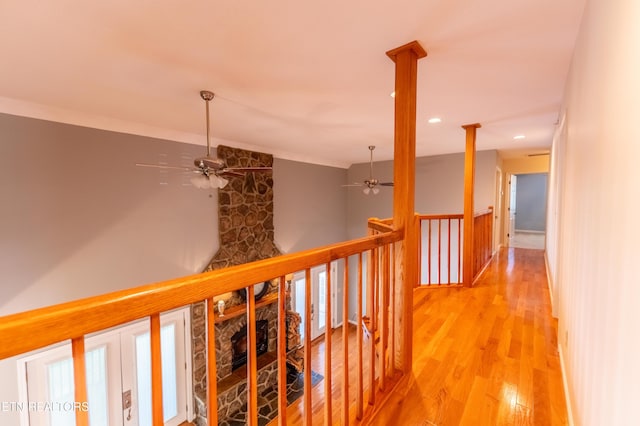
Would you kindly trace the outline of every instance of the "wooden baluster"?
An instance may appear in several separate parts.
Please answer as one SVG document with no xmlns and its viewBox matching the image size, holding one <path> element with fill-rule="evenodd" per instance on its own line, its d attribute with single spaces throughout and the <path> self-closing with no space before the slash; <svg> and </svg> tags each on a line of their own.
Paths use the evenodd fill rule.
<svg viewBox="0 0 640 426">
<path fill-rule="evenodd" d="M 419 237 L 417 241 L 418 243 L 418 274 L 419 280 L 416 282 L 415 287 L 419 287 L 422 283 L 422 279 L 423 263 L 422 259 L 423 251 L 422 225 L 422 221 L 416 214 L 417 222 L 417 234 Z"/>
<path fill-rule="evenodd" d="M 349 332 L 349 314 L 348 310 L 349 298 L 349 256 L 344 259 L 343 297 L 342 327 L 343 357 L 342 396 L 342 425 L 347 426 L 349 423 L 349 375 L 350 371 L 349 366 L 349 357 L 350 357 L 348 344 Z"/>
<path fill-rule="evenodd" d="M 451 285 L 451 220 L 452 219 L 448 218 L 448 251 L 447 255 L 448 259 L 447 278 L 447 284 Z"/>
<path fill-rule="evenodd" d="M 257 350 L 256 327 L 255 298 L 255 293 L 254 286 L 252 285 L 247 288 L 247 367 L 247 376 L 248 380 L 247 387 L 247 423 L 251 426 L 258 426 L 258 420 L 257 375 Z"/>
<path fill-rule="evenodd" d="M 207 316 L 206 314 L 207 322 L 207 420 L 209 424 L 218 425 L 217 381 L 217 365 L 215 339 L 215 323 L 214 302 L 213 298 L 206 299 Z"/>
<path fill-rule="evenodd" d="M 324 394 L 325 398 L 324 405 L 324 424 L 329 426 L 333 424 L 332 413 L 332 384 L 331 353 L 332 321 L 331 310 L 332 306 L 331 287 L 331 264 L 329 261 L 326 265 L 326 286 L 324 290 L 325 292 L 325 334 L 324 338 L 325 342 L 325 366 L 324 389 Z"/>
<path fill-rule="evenodd" d="M 388 332 L 388 323 L 389 319 L 388 314 L 388 301 L 389 279 L 389 252 L 388 245 L 384 245 L 381 251 L 382 260 L 381 283 L 381 303 L 380 307 L 381 313 L 381 326 L 380 335 L 381 339 L 380 346 L 380 371 L 379 388 L 384 392 L 386 381 L 386 377 L 387 373 L 386 368 L 386 359 Z"/>
<path fill-rule="evenodd" d="M 368 306 L 371 306 L 371 311 L 367 313 L 369 314 L 371 327 L 370 328 L 370 355 L 369 362 L 370 360 L 369 371 L 369 395 L 368 402 L 371 406 L 375 404 L 375 365 L 376 361 L 375 348 L 375 330 L 373 326 L 376 314 L 375 310 L 374 297 L 375 287 L 373 282 L 375 273 L 374 268 L 375 261 L 374 250 L 369 250 L 368 268 L 370 272 L 368 275 L 368 291 L 367 296 L 368 302 Z"/>
<path fill-rule="evenodd" d="M 390 340 L 391 344 L 390 359 L 389 367 L 391 370 L 392 375 L 395 370 L 395 360 L 396 348 L 395 341 L 396 343 L 395 322 L 393 319 L 396 315 L 395 307 L 396 305 L 395 301 L 396 281 L 396 274 L 395 270 L 396 268 L 395 264 L 396 260 L 395 253 L 395 245 L 390 243 L 391 251 L 391 265 L 390 278 L 391 282 L 390 295 L 391 300 L 389 305 L 391 310 L 390 315 L 391 320 L 390 321 Z"/>
<path fill-rule="evenodd" d="M 312 319 L 311 315 L 311 298 L 312 294 L 311 283 L 311 273 L 310 268 L 307 268 L 305 272 L 305 303 L 304 346 L 304 425 L 312 425 L 312 399 L 311 394 L 312 390 L 311 381 L 311 323 Z"/>
<path fill-rule="evenodd" d="M 287 327 L 286 323 L 287 309 L 286 300 L 287 296 L 285 276 L 281 276 L 279 281 L 278 296 L 278 332 L 277 336 L 278 376 L 278 424 L 282 426 L 286 425 L 287 393 Z"/>
<path fill-rule="evenodd" d="M 441 230 L 442 226 L 441 219 L 438 219 L 438 266 L 437 264 L 438 272 L 438 285 L 441 285 L 441 264 L 442 266 L 441 259 L 441 244 L 442 246 Z"/>
<path fill-rule="evenodd" d="M 151 361 L 152 403 L 152 422 L 154 426 L 164 426 L 163 411 L 163 401 L 162 370 L 161 347 L 161 334 L 160 313 L 155 313 L 150 316 L 150 339 Z"/>
<path fill-rule="evenodd" d="M 363 373 L 363 337 L 362 310 L 363 282 L 362 253 L 358 253 L 358 260 L 357 283 L 356 281 L 357 290 L 356 317 L 358 322 L 356 332 L 357 354 L 357 384 L 356 407 L 356 419 L 361 420 L 363 416 L 363 396 L 364 392 Z"/>
<path fill-rule="evenodd" d="M 431 257 L 431 251 L 432 253 L 431 246 L 431 237 L 432 229 L 431 225 L 432 221 L 430 218 L 428 221 L 428 274 L 428 279 L 427 281 L 430 286 L 431 284 L 431 262 L 432 264 Z"/>
<path fill-rule="evenodd" d="M 85 348 L 84 350 L 84 336 L 72 339 L 72 350 L 74 379 L 74 396 L 75 402 L 82 404 L 86 404 L 88 400 L 87 396 L 86 377 Z M 76 426 L 88 426 L 89 422 L 88 411 L 80 409 L 76 409 L 75 412 Z"/>
<path fill-rule="evenodd" d="M 458 248 L 457 252 L 458 264 L 458 284 L 462 284 L 462 269 L 461 264 L 462 266 L 461 257 L 462 259 L 461 240 L 461 231 L 462 219 L 458 219 Z"/>
<path fill-rule="evenodd" d="M 379 295 L 378 292 L 379 287 L 378 282 L 378 252 L 377 248 L 372 249 L 371 262 L 371 270 L 373 299 L 372 300 L 372 310 L 371 315 L 372 329 L 374 332 L 378 330 Z"/>
</svg>

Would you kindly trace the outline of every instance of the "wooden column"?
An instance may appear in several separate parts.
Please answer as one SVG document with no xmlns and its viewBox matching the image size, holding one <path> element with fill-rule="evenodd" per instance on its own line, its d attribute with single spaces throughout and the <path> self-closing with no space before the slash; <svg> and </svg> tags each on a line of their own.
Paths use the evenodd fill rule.
<svg viewBox="0 0 640 426">
<path fill-rule="evenodd" d="M 83 404 L 88 404 L 86 378 L 85 350 L 84 343 L 84 335 L 83 337 L 72 339 L 72 351 L 74 374 L 74 394 L 75 402 Z M 75 410 L 76 425 L 81 426 L 85 426 L 89 425 L 88 411 L 82 410 Z"/>
<path fill-rule="evenodd" d="M 150 340 L 151 362 L 151 384 L 152 422 L 153 426 L 160 426 L 164 425 L 163 412 L 162 359 L 161 358 L 161 330 L 160 313 L 155 313 L 150 316 Z"/>
<path fill-rule="evenodd" d="M 475 160 L 476 129 L 482 126 L 476 122 L 475 124 L 463 125 L 462 127 L 466 132 L 465 160 L 464 177 L 464 206 L 463 219 L 464 223 L 463 252 L 463 282 L 464 286 L 471 287 L 474 275 L 473 266 L 473 250 L 474 198 Z"/>
<path fill-rule="evenodd" d="M 415 184 L 415 149 L 416 113 L 417 60 L 428 55 L 417 40 L 389 51 L 386 54 L 395 62 L 395 106 L 394 129 L 394 181 L 393 224 L 395 228 L 404 230 L 404 239 L 395 246 L 396 264 L 396 307 L 394 311 L 398 313 L 394 319 L 394 325 L 397 332 L 394 347 L 397 352 L 396 360 L 398 369 L 406 373 L 411 372 L 412 356 L 412 334 L 413 288 L 418 279 L 418 261 L 417 257 L 418 237 L 414 226 Z"/>
</svg>

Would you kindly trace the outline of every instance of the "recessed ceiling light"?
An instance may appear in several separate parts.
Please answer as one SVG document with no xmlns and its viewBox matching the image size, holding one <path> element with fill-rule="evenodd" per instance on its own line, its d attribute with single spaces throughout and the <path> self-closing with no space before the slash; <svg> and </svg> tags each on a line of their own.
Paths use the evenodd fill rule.
<svg viewBox="0 0 640 426">
<path fill-rule="evenodd" d="M 395 91 L 391 92 L 390 96 L 393 98 L 395 98 Z"/>
<path fill-rule="evenodd" d="M 434 124 L 436 123 L 440 123 L 442 121 L 441 118 L 437 117 L 433 117 L 428 119 L 428 123 Z"/>
<path fill-rule="evenodd" d="M 525 137 L 525 135 L 517 135 L 513 137 L 514 140 L 518 140 L 526 138 Z"/>
</svg>

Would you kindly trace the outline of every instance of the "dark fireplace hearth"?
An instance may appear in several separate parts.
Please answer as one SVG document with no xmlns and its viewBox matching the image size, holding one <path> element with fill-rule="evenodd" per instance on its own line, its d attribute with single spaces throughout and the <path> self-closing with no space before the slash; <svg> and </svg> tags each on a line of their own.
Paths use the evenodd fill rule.
<svg viewBox="0 0 640 426">
<path fill-rule="evenodd" d="M 232 357 L 232 370 L 239 368 L 246 364 L 247 360 L 247 328 L 246 326 L 231 337 Z M 256 323 L 256 344 L 257 356 L 266 353 L 268 350 L 268 320 L 258 320 Z"/>
</svg>

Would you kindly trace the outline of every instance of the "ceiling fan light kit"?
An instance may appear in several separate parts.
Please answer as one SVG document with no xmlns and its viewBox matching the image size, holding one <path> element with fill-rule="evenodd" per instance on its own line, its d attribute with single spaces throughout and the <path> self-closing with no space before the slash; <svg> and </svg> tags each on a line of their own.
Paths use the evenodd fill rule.
<svg viewBox="0 0 640 426">
<path fill-rule="evenodd" d="M 193 186 L 199 189 L 218 188 L 224 188 L 228 184 L 228 180 L 214 175 L 210 176 L 202 175 L 198 175 L 191 178 L 190 181 Z"/>
</svg>

